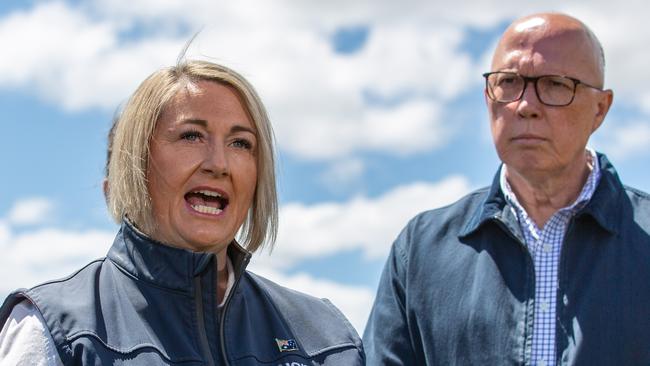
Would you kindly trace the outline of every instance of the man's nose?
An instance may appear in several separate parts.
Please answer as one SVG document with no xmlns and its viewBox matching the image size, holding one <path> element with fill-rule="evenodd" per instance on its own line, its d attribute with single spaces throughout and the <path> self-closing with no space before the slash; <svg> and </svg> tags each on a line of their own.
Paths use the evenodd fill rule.
<svg viewBox="0 0 650 366">
<path fill-rule="evenodd" d="M 541 102 L 539 98 L 535 89 L 535 82 L 527 79 L 524 89 L 523 93 L 520 99 L 517 103 L 517 112 L 521 117 L 526 118 L 537 118 L 540 114 Z"/>
</svg>

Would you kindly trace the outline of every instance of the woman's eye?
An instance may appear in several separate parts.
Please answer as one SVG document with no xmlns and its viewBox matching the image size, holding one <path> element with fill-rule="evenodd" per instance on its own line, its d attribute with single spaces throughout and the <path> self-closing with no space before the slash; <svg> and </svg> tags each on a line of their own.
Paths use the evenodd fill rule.
<svg viewBox="0 0 650 366">
<path fill-rule="evenodd" d="M 232 144 L 234 147 L 241 148 L 248 150 L 251 150 L 253 146 L 251 142 L 245 139 L 235 139 Z"/>
<path fill-rule="evenodd" d="M 195 141 L 199 140 L 202 136 L 202 134 L 200 132 L 196 131 L 186 131 L 181 134 L 181 139 L 187 140 L 190 141 Z"/>
</svg>

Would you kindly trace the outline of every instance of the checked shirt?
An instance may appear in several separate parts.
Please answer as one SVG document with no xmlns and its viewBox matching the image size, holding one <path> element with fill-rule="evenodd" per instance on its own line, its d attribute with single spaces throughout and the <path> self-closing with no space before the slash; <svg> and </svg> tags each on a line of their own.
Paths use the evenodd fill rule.
<svg viewBox="0 0 650 366">
<path fill-rule="evenodd" d="M 538 228 L 520 204 L 506 179 L 506 168 L 505 163 L 501 171 L 500 182 L 501 189 L 517 217 L 524 236 L 526 246 L 533 260 L 535 269 L 535 292 L 533 334 L 532 341 L 532 364 L 538 366 L 554 366 L 556 357 L 556 310 L 558 275 L 558 270 L 562 244 L 570 219 L 591 199 L 600 177 L 600 169 L 595 151 L 588 148 L 587 152 L 592 169 L 582 190 L 575 202 L 569 206 L 558 210 L 546 223 L 542 229 Z"/>
</svg>

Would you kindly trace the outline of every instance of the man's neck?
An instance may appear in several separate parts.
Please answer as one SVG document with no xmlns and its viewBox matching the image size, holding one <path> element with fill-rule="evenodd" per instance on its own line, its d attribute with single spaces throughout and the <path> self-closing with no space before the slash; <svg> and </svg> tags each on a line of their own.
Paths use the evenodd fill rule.
<svg viewBox="0 0 650 366">
<path fill-rule="evenodd" d="M 587 156 L 587 151 L 581 160 L 559 172 L 538 174 L 522 174 L 506 166 L 506 178 L 517 199 L 528 215 L 535 223 L 538 228 L 543 228 L 552 215 L 562 208 L 569 206 L 578 198 L 591 171 L 590 160 Z"/>
</svg>

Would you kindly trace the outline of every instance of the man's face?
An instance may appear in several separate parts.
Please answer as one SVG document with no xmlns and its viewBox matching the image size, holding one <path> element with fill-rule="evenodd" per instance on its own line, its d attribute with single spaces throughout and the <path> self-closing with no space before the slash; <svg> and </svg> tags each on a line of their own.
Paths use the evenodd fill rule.
<svg viewBox="0 0 650 366">
<path fill-rule="evenodd" d="M 611 91 L 601 91 L 578 84 L 573 102 L 567 106 L 557 107 L 544 105 L 538 100 L 533 83 L 528 83 L 520 100 L 507 103 L 496 102 L 486 97 L 491 124 L 491 130 L 498 155 L 513 173 L 531 177 L 536 176 L 561 175 L 569 169 L 580 169 L 584 161 L 585 147 L 590 136 L 601 124 L 612 100 Z M 508 71 L 531 77 L 543 75 L 558 75 L 572 77 L 591 85 L 600 85 L 600 71 L 595 61 L 593 45 L 586 41 L 584 33 L 551 24 L 542 19 L 533 18 L 523 25 L 512 27 L 505 33 L 493 57 L 492 71 Z"/>
</svg>

